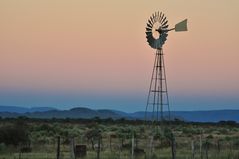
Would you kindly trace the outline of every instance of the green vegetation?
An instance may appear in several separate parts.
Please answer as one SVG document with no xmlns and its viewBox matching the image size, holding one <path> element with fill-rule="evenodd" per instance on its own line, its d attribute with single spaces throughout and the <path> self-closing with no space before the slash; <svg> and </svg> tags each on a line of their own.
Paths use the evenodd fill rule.
<svg viewBox="0 0 239 159">
<path fill-rule="evenodd" d="M 57 139 L 59 135 L 61 139 L 60 152 L 60 159 L 72 159 L 72 140 L 76 145 L 81 144 L 87 145 L 87 156 L 83 159 L 96 159 L 98 151 L 101 159 L 132 159 L 132 139 L 134 143 L 134 159 L 140 159 L 150 158 L 153 159 L 168 159 L 172 158 L 172 147 L 173 141 L 175 141 L 176 159 L 185 159 L 239 159 L 239 125 L 233 121 L 214 123 L 188 123 L 177 120 L 173 122 L 165 122 L 164 125 L 165 128 L 163 132 L 160 127 L 153 133 L 151 127 L 145 125 L 145 121 L 118 119 L 120 120 L 94 118 L 90 119 L 31 119 L 23 117 L 16 118 L 0 118 L 0 159 L 11 159 L 15 158 L 30 159 L 56 159 Z M 150 150 L 151 137 L 153 136 L 152 145 Z M 99 139 L 101 147 L 98 147 Z"/>
</svg>

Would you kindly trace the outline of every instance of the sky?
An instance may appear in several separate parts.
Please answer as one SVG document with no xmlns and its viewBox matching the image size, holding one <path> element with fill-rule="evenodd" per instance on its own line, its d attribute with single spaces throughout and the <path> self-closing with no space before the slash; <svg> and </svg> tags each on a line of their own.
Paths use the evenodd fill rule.
<svg viewBox="0 0 239 159">
<path fill-rule="evenodd" d="M 201 110 L 224 109 L 239 109 L 239 42 L 239 0 L 202 0 L 198 1 L 184 0 L 153 0 L 149 1 L 125 0 L 114 1 L 110 0 L 39 0 L 0 0 L 0 105 L 5 105 L 33 107 L 51 106 L 60 109 L 67 109 L 78 106 L 83 106 L 95 109 L 107 108 L 133 112 L 145 109 L 150 80 L 155 52 L 147 43 L 145 35 L 145 28 L 147 20 L 155 11 L 162 11 L 167 17 L 170 27 L 174 27 L 175 24 L 186 18 L 188 19 L 188 32 L 170 32 L 164 47 L 166 70 L 170 104 L 171 110 Z"/>
</svg>

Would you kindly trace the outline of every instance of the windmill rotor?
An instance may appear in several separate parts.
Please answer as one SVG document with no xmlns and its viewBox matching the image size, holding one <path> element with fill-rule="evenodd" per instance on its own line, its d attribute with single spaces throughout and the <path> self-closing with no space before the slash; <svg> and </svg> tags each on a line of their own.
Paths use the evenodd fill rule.
<svg viewBox="0 0 239 159">
<path fill-rule="evenodd" d="M 168 24 L 167 26 L 168 20 L 166 20 L 166 16 L 161 12 L 155 12 L 148 20 L 148 22 L 146 28 L 146 35 L 147 41 L 152 48 L 157 49 L 161 48 L 167 39 L 168 33 L 167 35 Z"/>
<path fill-rule="evenodd" d="M 155 49 L 161 49 L 167 39 L 168 33 L 170 31 L 174 30 L 177 32 L 183 31 L 187 31 L 187 19 L 184 20 L 176 24 L 174 28 L 170 29 L 167 28 L 169 27 L 167 18 L 163 13 L 158 11 L 158 12 L 153 13 L 148 20 L 146 28 L 146 35 L 147 41 L 150 46 Z"/>
</svg>

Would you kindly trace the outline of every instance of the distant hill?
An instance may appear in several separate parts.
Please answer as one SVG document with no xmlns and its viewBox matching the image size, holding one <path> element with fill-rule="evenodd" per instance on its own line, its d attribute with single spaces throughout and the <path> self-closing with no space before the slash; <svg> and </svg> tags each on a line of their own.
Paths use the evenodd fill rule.
<svg viewBox="0 0 239 159">
<path fill-rule="evenodd" d="M 0 112 L 0 116 L 3 117 L 14 117 L 25 116 L 31 118 L 81 118 L 88 119 L 96 117 L 103 118 L 111 118 L 115 119 L 123 117 L 113 111 L 109 110 L 95 110 L 87 108 L 81 107 L 77 107 L 69 110 L 60 110 L 52 109 L 48 108 L 51 110 L 43 109 L 34 109 L 38 111 L 35 111 L 31 112 L 32 111 L 28 111 L 24 113 L 21 113 L 24 111 L 16 112 L 11 111 L 6 111 Z M 45 110 L 43 111 L 39 111 L 40 110 Z M 5 108 L 4 110 L 6 110 Z M 24 108 L 23 110 L 25 110 Z"/>
<path fill-rule="evenodd" d="M 173 119 L 177 118 L 181 120 L 187 121 L 202 122 L 210 122 L 227 121 L 231 120 L 234 121 L 239 122 L 239 110 L 207 110 L 203 111 L 171 111 L 170 114 Z M 131 113 L 130 115 L 131 117 L 139 119 L 143 119 L 145 115 L 145 112 L 144 112 L 140 112 Z M 165 112 L 165 116 L 168 116 L 168 114 L 169 113 Z M 149 114 L 148 114 L 149 116 L 151 115 Z"/>
<path fill-rule="evenodd" d="M 239 110 L 211 110 L 207 111 L 177 111 L 171 113 L 175 116 L 177 116 L 184 117 L 182 118 L 186 121 L 191 121 L 206 122 L 210 122 L 227 121 L 231 120 L 234 121 L 239 122 Z"/>
<path fill-rule="evenodd" d="M 56 108 L 48 107 L 33 107 L 29 109 L 31 110 L 27 112 L 44 112 L 54 110 L 58 110 Z"/>
<path fill-rule="evenodd" d="M 15 113 L 24 113 L 30 110 L 29 109 L 29 108 L 20 107 L 14 106 L 0 106 L 0 112 L 4 112 Z"/>
<path fill-rule="evenodd" d="M 48 107 L 36 107 L 28 108 L 24 107 L 12 106 L 0 106 L 0 112 L 4 112 L 15 113 L 20 113 L 35 112 L 43 112 L 52 110 L 56 110 L 56 108 Z"/>
<path fill-rule="evenodd" d="M 0 106 L 0 116 L 4 118 L 5 117 L 14 117 L 25 116 L 31 118 L 79 118 L 88 119 L 96 117 L 103 118 L 110 118 L 117 119 L 121 118 L 132 119 L 139 119 L 144 120 L 145 112 L 141 111 L 132 113 L 128 113 L 121 111 L 105 109 L 96 110 L 83 107 L 76 107 L 69 110 L 58 110 L 54 108 L 48 107 L 43 107 L 29 108 L 9 106 Z M 209 122 L 230 121 L 234 121 L 239 122 L 239 110 L 206 110 L 204 111 L 173 111 L 169 114 L 171 114 L 171 119 L 173 119 L 177 118 L 181 120 L 187 121 L 200 122 Z M 167 116 L 167 113 L 164 114 Z M 150 112 L 148 115 L 150 116 Z"/>
</svg>

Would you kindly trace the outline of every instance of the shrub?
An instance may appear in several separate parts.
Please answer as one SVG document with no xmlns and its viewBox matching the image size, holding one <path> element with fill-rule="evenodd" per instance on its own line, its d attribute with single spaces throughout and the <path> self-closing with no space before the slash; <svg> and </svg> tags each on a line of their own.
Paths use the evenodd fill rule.
<svg viewBox="0 0 239 159">
<path fill-rule="evenodd" d="M 29 135 L 27 129 L 24 125 L 12 124 L 14 125 L 5 125 L 0 128 L 0 143 L 5 143 L 7 145 L 11 145 L 18 146 L 20 144 L 25 144 L 29 143 Z"/>
</svg>

